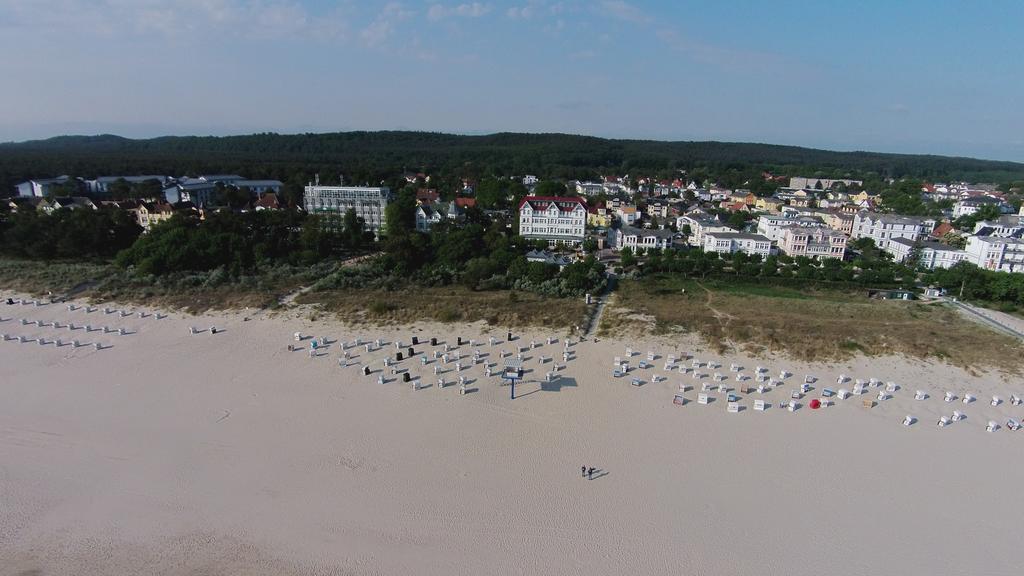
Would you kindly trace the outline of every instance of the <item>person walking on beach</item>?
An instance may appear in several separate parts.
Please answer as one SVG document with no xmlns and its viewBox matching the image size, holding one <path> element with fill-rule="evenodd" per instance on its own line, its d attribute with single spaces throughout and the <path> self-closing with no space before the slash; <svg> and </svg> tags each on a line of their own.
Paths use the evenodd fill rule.
<svg viewBox="0 0 1024 576">
<path fill-rule="evenodd" d="M 581 477 L 585 477 L 586 476 L 586 472 L 587 468 L 584 464 L 584 466 L 581 466 Z"/>
<path fill-rule="evenodd" d="M 588 480 L 592 480 L 592 477 L 595 470 L 595 468 L 591 467 L 587 469 L 587 474 Z"/>
</svg>

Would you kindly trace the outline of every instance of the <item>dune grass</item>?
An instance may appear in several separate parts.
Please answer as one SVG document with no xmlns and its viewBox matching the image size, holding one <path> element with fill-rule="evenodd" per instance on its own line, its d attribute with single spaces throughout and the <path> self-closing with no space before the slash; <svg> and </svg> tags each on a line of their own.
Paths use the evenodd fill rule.
<svg viewBox="0 0 1024 576">
<path fill-rule="evenodd" d="M 526 326 L 546 326 L 559 329 L 568 328 L 582 323 L 586 310 L 584 300 L 547 297 L 528 292 L 502 290 L 488 291 L 475 291 L 459 286 L 412 288 L 394 291 L 341 289 L 337 290 L 314 291 L 304 294 L 297 299 L 299 303 L 320 305 L 325 312 L 333 313 L 343 320 L 351 322 L 369 322 L 377 324 L 399 324 L 420 321 L 435 321 L 448 323 L 484 321 L 493 326 L 521 327 Z"/>
<path fill-rule="evenodd" d="M 639 330 L 667 334 L 675 332 L 694 333 L 703 337 L 713 349 L 722 352 L 735 348 L 750 353 L 770 352 L 810 361 L 840 360 L 858 354 L 870 356 L 896 354 L 921 359 L 941 359 L 954 365 L 977 368 L 994 367 L 1018 373 L 1019 358 L 1024 349 L 1020 341 L 967 320 L 946 305 L 917 302 L 871 300 L 861 291 L 807 291 L 740 283 L 701 283 L 691 280 L 666 277 L 650 277 L 645 279 L 622 281 L 604 317 L 598 332 L 605 335 Z"/>
</svg>

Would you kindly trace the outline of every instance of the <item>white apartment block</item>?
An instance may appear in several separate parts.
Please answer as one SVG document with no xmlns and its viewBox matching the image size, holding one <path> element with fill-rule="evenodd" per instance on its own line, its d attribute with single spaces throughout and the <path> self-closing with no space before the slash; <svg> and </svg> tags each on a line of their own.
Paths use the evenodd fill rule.
<svg viewBox="0 0 1024 576">
<path fill-rule="evenodd" d="M 950 268 L 963 261 L 970 261 L 970 256 L 965 250 L 961 250 L 940 244 L 928 244 L 921 247 L 920 264 L 928 269 L 943 268 Z"/>
<path fill-rule="evenodd" d="M 751 255 L 758 255 L 764 258 L 770 255 L 772 243 L 770 239 L 762 235 L 733 232 L 716 232 L 705 234 L 702 246 L 705 252 L 714 252 L 722 254 L 731 254 L 737 252 L 741 252 Z"/>
<path fill-rule="evenodd" d="M 808 228 L 812 228 L 825 227 L 825 223 L 821 220 L 815 217 L 801 216 L 784 216 L 762 215 L 758 220 L 757 233 L 766 237 L 773 242 L 781 242 L 784 230 L 790 227 L 796 226 Z"/>
<path fill-rule="evenodd" d="M 305 187 L 303 204 L 306 211 L 310 214 L 324 217 L 324 224 L 334 228 L 349 209 L 355 210 L 356 215 L 364 220 L 366 230 L 371 231 L 378 237 L 385 225 L 385 209 L 393 197 L 388 187 L 365 187 L 323 186 L 311 184 Z"/>
<path fill-rule="evenodd" d="M 642 229 L 631 227 L 623 226 L 616 231 L 616 249 L 620 250 L 623 248 L 628 247 L 634 250 L 645 250 L 650 248 L 665 249 L 671 245 L 674 234 L 671 230 L 651 229 Z"/>
<path fill-rule="evenodd" d="M 923 235 L 930 232 L 931 228 L 927 229 L 923 220 L 893 215 L 865 212 L 856 213 L 850 238 L 855 239 L 866 237 L 873 239 L 876 245 L 881 249 L 891 253 L 890 246 L 892 240 L 901 238 L 913 242 L 917 240 Z"/>
<path fill-rule="evenodd" d="M 988 270 L 1008 272 L 1024 272 L 1024 240 L 1013 238 L 1003 238 L 980 236 L 970 236 L 965 250 L 968 255 L 970 261 L 980 267 Z"/>
<path fill-rule="evenodd" d="M 790 177 L 789 188 L 798 189 L 814 189 L 819 188 L 825 190 L 832 188 L 835 184 L 842 183 L 847 186 L 851 186 L 855 185 L 860 186 L 864 183 L 860 180 L 840 179 L 810 178 L 808 177 Z"/>
<path fill-rule="evenodd" d="M 779 243 L 780 251 L 789 256 L 795 257 L 802 256 L 813 258 L 830 258 L 843 259 L 847 241 L 847 236 L 840 232 L 828 228 L 820 227 L 809 228 L 800 226 L 790 226 L 783 229 L 782 239 Z"/>
<path fill-rule="evenodd" d="M 717 220 L 712 218 L 705 218 L 686 215 L 677 217 L 676 222 L 677 230 L 683 231 L 685 226 L 690 226 L 690 234 L 687 239 L 687 243 L 692 246 L 703 247 L 705 235 L 709 233 L 720 233 L 735 232 L 735 230 L 721 223 Z"/>
<path fill-rule="evenodd" d="M 582 199 L 574 197 L 546 197 L 526 196 L 519 205 L 519 231 L 521 236 L 528 239 L 546 239 L 551 246 L 560 242 L 567 245 L 574 246 L 582 243 L 587 219 L 587 207 Z"/>
</svg>

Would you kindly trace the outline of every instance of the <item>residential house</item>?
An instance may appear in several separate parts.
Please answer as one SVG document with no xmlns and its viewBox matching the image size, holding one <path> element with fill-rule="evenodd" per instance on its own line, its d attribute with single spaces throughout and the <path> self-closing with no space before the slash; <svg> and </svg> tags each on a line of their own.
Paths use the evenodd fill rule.
<svg viewBox="0 0 1024 576">
<path fill-rule="evenodd" d="M 628 247 L 635 251 L 653 248 L 660 249 L 665 249 L 671 246 L 675 234 L 671 230 L 659 229 L 644 229 L 628 226 L 624 226 L 615 231 L 615 249 L 620 250 L 623 248 Z"/>
<path fill-rule="evenodd" d="M 885 251 L 893 256 L 893 261 L 901 263 L 907 262 L 913 250 L 918 245 L 918 241 L 905 238 L 897 237 L 888 241 Z"/>
<path fill-rule="evenodd" d="M 153 226 L 169 219 L 174 215 L 174 209 L 171 204 L 164 202 L 142 202 L 134 212 L 136 216 L 139 225 L 143 230 L 148 232 Z"/>
<path fill-rule="evenodd" d="M 978 236 L 1013 237 L 1021 238 L 1024 233 L 1024 218 L 1019 215 L 1004 215 L 994 220 L 984 221 L 980 221 L 976 223 L 972 234 Z"/>
<path fill-rule="evenodd" d="M 1013 212 L 1012 207 L 1002 199 L 991 196 L 976 196 L 963 199 L 954 204 L 953 213 L 954 218 L 975 214 L 985 206 L 993 206 L 1002 214 L 1008 214 Z"/>
<path fill-rule="evenodd" d="M 704 235 L 703 248 L 705 252 L 715 252 L 721 254 L 731 254 L 737 252 L 741 252 L 751 255 L 757 255 L 763 258 L 771 255 L 772 241 L 763 235 L 734 232 L 715 232 Z"/>
<path fill-rule="evenodd" d="M 844 233 L 848 236 L 852 234 L 854 215 L 841 212 L 836 212 L 830 214 L 825 220 L 827 225 L 834 230 Z"/>
<path fill-rule="evenodd" d="M 572 246 L 581 244 L 584 238 L 587 215 L 587 206 L 583 199 L 576 197 L 549 197 L 527 196 L 519 204 L 519 234 L 526 239 L 542 239 L 553 245 L 560 243 Z"/>
<path fill-rule="evenodd" d="M 807 228 L 825 227 L 825 223 L 820 219 L 816 217 L 802 216 L 781 216 L 763 215 L 759 217 L 757 225 L 757 233 L 766 237 L 773 242 L 781 242 L 784 230 L 789 227 L 796 226 Z"/>
<path fill-rule="evenodd" d="M 666 202 L 656 201 L 648 204 L 646 212 L 648 216 L 661 219 L 668 218 L 669 214 L 669 207 Z"/>
<path fill-rule="evenodd" d="M 863 211 L 855 214 L 851 238 L 856 239 L 867 237 L 872 239 L 879 248 L 891 252 L 888 247 L 893 239 L 906 239 L 912 243 L 934 228 L 934 220 L 930 226 L 927 220 L 896 215 L 874 213 Z"/>
<path fill-rule="evenodd" d="M 280 202 L 276 193 L 272 192 L 266 192 L 261 195 L 259 199 L 255 202 L 254 207 L 255 211 L 270 210 L 277 210 L 281 208 Z"/>
<path fill-rule="evenodd" d="M 434 203 L 432 204 L 421 204 L 417 206 L 415 214 L 415 229 L 420 232 L 429 232 L 433 225 L 446 219 L 446 215 L 448 208 L 447 204 L 441 203 Z"/>
<path fill-rule="evenodd" d="M 755 207 L 759 210 L 775 213 L 779 212 L 783 205 L 785 204 L 783 200 L 775 197 L 763 197 L 756 200 Z"/>
<path fill-rule="evenodd" d="M 603 228 L 607 228 L 611 226 L 613 217 L 612 214 L 604 204 L 596 206 L 592 206 L 588 207 L 587 225 L 591 227 Z"/>
<path fill-rule="evenodd" d="M 616 214 L 623 225 L 630 226 L 638 222 L 641 218 L 641 214 L 634 205 L 630 205 L 620 204 L 616 209 Z"/>
<path fill-rule="evenodd" d="M 57 210 L 66 209 L 74 210 L 75 209 L 82 209 L 97 210 L 96 206 L 88 197 L 73 196 L 75 197 L 61 197 L 43 198 L 41 202 L 37 205 L 37 209 L 47 214 L 49 214 Z"/>
<path fill-rule="evenodd" d="M 436 189 L 431 189 L 421 188 L 417 190 L 416 197 L 416 204 L 430 204 L 436 202 L 440 199 L 440 196 Z"/>
<path fill-rule="evenodd" d="M 687 238 L 687 243 L 692 246 L 703 247 L 705 236 L 710 233 L 721 233 L 734 232 L 735 230 L 717 219 L 709 216 L 706 213 L 700 212 L 679 216 L 676 221 L 677 230 L 682 231 L 689 227 L 690 232 Z"/>
<path fill-rule="evenodd" d="M 805 227 L 796 225 L 783 228 L 783 232 L 779 247 L 780 251 L 789 256 L 796 257 L 803 256 L 813 258 L 834 258 L 842 260 L 845 254 L 847 236 L 839 231 L 823 227 Z"/>
<path fill-rule="evenodd" d="M 965 250 L 969 257 L 969 261 L 980 267 L 988 270 L 1008 272 L 1024 272 L 1024 240 L 1017 238 L 1002 238 L 987 236 L 970 236 Z"/>
<path fill-rule="evenodd" d="M 958 249 L 942 244 L 934 242 L 929 242 L 921 245 L 920 250 L 920 265 L 928 269 L 945 268 L 950 268 L 963 261 L 969 261 L 970 255 L 967 251 Z"/>
</svg>

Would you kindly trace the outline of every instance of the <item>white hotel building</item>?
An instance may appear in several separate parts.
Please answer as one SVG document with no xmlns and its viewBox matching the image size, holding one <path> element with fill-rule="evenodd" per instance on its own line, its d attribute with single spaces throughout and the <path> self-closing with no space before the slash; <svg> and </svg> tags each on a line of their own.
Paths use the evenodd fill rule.
<svg viewBox="0 0 1024 576">
<path fill-rule="evenodd" d="M 932 227 L 926 227 L 926 222 L 916 218 L 911 218 L 894 215 L 873 213 L 864 211 L 855 215 L 852 229 L 851 238 L 855 240 L 864 237 L 872 238 L 878 248 L 891 253 L 890 244 L 893 239 L 904 239 L 914 242 L 924 235 L 931 232 Z"/>
<path fill-rule="evenodd" d="M 519 205 L 519 232 L 522 237 L 533 240 L 540 239 L 547 240 L 551 247 L 560 242 L 566 245 L 575 246 L 583 243 L 587 218 L 587 205 L 581 198 L 571 197 L 548 197 L 526 196 Z"/>
<path fill-rule="evenodd" d="M 305 210 L 310 214 L 324 217 L 325 224 L 330 227 L 340 220 L 350 208 L 358 215 L 364 220 L 366 230 L 374 232 L 375 237 L 379 235 L 385 224 L 385 209 L 392 199 L 390 189 L 386 187 L 365 187 L 325 186 L 310 184 L 305 189 L 303 202 Z"/>
</svg>

